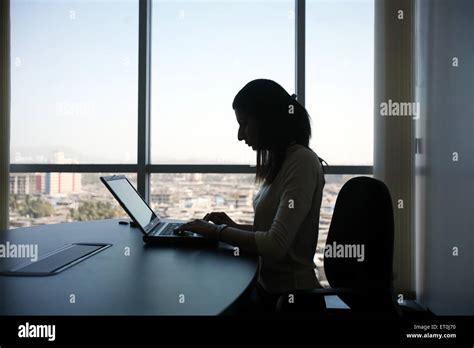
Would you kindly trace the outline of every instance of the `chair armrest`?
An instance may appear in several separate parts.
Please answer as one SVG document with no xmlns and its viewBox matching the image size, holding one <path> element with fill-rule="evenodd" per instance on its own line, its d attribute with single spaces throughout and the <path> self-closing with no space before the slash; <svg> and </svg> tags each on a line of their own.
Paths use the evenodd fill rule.
<svg viewBox="0 0 474 348">
<path fill-rule="evenodd" d="M 328 296 L 344 294 L 351 294 L 352 290 L 351 289 L 341 288 L 322 288 L 320 289 L 312 289 L 307 292 L 308 296 L 309 295 Z"/>
<path fill-rule="evenodd" d="M 290 291 L 280 296 L 276 304 L 276 311 L 285 313 L 310 311 L 315 312 L 326 310 L 325 296 L 330 296 L 353 293 L 350 289 L 338 288 L 319 288 L 317 289 L 299 290 Z M 294 295 L 293 302 L 289 302 L 289 295 Z"/>
</svg>

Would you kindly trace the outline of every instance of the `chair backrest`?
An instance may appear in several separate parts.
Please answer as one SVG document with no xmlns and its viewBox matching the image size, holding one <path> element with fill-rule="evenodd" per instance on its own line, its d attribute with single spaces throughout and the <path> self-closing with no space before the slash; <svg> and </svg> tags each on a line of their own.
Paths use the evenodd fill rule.
<svg viewBox="0 0 474 348">
<path fill-rule="evenodd" d="M 386 186 L 382 181 L 368 177 L 357 177 L 351 179 L 343 186 L 338 195 L 336 202 L 324 252 L 324 269 L 330 286 L 334 288 L 347 288 L 352 290 L 352 295 L 342 295 L 338 296 L 354 311 L 392 311 L 396 305 L 393 290 L 393 263 L 394 229 L 393 207 L 390 194 Z"/>
</svg>

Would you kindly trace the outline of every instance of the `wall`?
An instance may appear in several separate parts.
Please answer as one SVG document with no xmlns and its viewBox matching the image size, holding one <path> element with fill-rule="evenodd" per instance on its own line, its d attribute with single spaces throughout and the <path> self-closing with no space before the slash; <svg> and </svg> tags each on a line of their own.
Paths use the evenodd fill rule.
<svg viewBox="0 0 474 348">
<path fill-rule="evenodd" d="M 439 315 L 474 315 L 474 118 L 474 0 L 421 0 L 416 3 L 417 12 L 416 27 L 417 97 L 421 106 L 421 114 L 416 126 L 416 134 L 421 140 L 420 152 L 416 157 L 416 192 L 417 196 L 416 213 L 416 284 L 417 296 L 420 303 Z M 453 66 L 453 57 L 459 58 L 458 67 Z M 455 156 L 454 152 L 458 154 L 458 160 L 454 162 Z"/>
</svg>

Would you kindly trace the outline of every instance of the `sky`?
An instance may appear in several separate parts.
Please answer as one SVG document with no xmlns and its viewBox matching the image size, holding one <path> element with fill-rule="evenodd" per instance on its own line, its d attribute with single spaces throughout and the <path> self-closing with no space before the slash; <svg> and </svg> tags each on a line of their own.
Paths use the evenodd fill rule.
<svg viewBox="0 0 474 348">
<path fill-rule="evenodd" d="M 137 142 L 138 0 L 102 1 L 12 0 L 12 88 L 11 163 L 48 161 L 53 151 L 63 151 L 66 157 L 82 163 L 135 163 Z M 153 163 L 216 164 L 255 164 L 255 152 L 237 139 L 238 124 L 231 106 L 235 94 L 248 82 L 257 78 L 269 78 L 281 84 L 290 94 L 295 93 L 294 1 L 170 1 L 153 1 L 152 19 L 151 152 Z M 373 149 L 373 0 L 307 0 L 306 57 L 306 107 L 312 119 L 313 137 L 309 146 L 331 165 L 372 164 Z"/>
</svg>

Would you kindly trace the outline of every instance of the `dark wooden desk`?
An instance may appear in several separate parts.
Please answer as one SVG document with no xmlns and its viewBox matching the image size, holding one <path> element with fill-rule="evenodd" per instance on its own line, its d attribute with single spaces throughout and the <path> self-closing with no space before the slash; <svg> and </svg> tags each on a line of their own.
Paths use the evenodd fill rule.
<svg viewBox="0 0 474 348">
<path fill-rule="evenodd" d="M 257 257 L 246 255 L 234 256 L 233 248 L 221 242 L 217 248 L 207 248 L 151 247 L 144 244 L 139 230 L 128 225 L 118 225 L 118 219 L 78 222 L 23 228 L 0 232 L 0 240 L 4 245 L 6 241 L 17 244 L 38 244 L 38 253 L 42 255 L 67 244 L 80 242 L 111 243 L 111 247 L 91 257 L 56 275 L 45 277 L 18 277 L 0 276 L 0 315 L 214 315 L 221 314 L 243 296 L 256 280 L 257 266 Z M 1 259 L 1 270 L 25 260 L 12 259 Z M 75 303 L 70 303 L 71 294 L 75 295 Z M 130 248 L 130 256 L 125 255 L 126 247 Z"/>
</svg>

